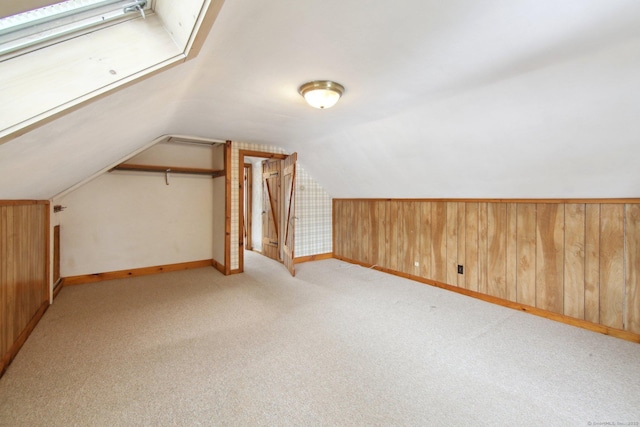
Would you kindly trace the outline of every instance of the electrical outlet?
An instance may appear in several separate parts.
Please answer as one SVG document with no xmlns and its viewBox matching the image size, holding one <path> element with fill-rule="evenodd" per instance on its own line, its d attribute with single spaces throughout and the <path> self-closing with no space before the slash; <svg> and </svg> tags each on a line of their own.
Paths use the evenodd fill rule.
<svg viewBox="0 0 640 427">
<path fill-rule="evenodd" d="M 417 261 L 415 261 L 414 264 L 415 267 L 419 267 L 419 262 Z"/>
<path fill-rule="evenodd" d="M 463 265 L 458 265 L 457 268 L 458 274 L 464 274 L 463 271 Z"/>
</svg>

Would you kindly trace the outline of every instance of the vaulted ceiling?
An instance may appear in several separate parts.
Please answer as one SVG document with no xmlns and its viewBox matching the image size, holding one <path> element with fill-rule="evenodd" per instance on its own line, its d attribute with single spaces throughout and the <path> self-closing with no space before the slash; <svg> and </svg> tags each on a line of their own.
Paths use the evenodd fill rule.
<svg viewBox="0 0 640 427">
<path fill-rule="evenodd" d="M 0 145 L 0 199 L 48 199 L 131 154 L 162 135 L 173 134 L 276 145 L 299 153 L 299 162 L 334 197 L 493 197 L 502 198 L 639 197 L 640 189 L 640 3 L 635 0 L 446 0 L 361 1 L 357 0 L 275 0 L 271 1 L 227 0 L 224 5 L 197 58 L 82 107 Z M 332 79 L 346 86 L 344 98 L 331 110 L 314 110 L 296 92 L 301 83 L 317 79 Z"/>
</svg>

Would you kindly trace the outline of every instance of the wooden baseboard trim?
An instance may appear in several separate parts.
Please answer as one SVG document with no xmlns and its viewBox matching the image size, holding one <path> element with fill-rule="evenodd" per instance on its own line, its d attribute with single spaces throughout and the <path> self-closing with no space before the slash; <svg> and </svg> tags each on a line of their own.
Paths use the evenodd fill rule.
<svg viewBox="0 0 640 427">
<path fill-rule="evenodd" d="M 54 286 L 53 293 L 53 299 L 54 299 L 58 296 L 64 285 L 63 280 L 62 278 L 58 280 Z"/>
<path fill-rule="evenodd" d="M 322 254 L 317 254 L 313 255 L 294 258 L 294 264 L 298 264 L 308 262 L 322 260 L 329 259 L 333 258 L 333 253 L 324 253 Z"/>
<path fill-rule="evenodd" d="M 27 325 L 7 352 L 0 361 L 0 378 L 3 376 L 6 370 L 17 354 L 48 308 L 49 304 L 48 297 L 47 300 L 43 302 Z"/>
<path fill-rule="evenodd" d="M 436 281 L 370 264 L 353 260 L 340 256 L 334 254 L 333 257 L 346 262 L 359 265 L 412 280 L 443 289 L 502 306 L 516 310 L 526 312 L 534 315 L 563 323 L 636 343 L 640 343 L 640 334 L 609 327 L 602 325 L 556 313 L 500 298 Z"/>
<path fill-rule="evenodd" d="M 86 275 L 72 276 L 63 278 L 63 286 L 70 286 L 98 282 L 102 281 L 155 274 L 176 271 L 213 266 L 215 261 L 211 259 L 196 261 L 156 266 L 100 273 Z"/>
<path fill-rule="evenodd" d="M 223 274 L 225 274 L 225 266 L 214 259 L 211 260 L 211 265 L 217 270 Z"/>
</svg>

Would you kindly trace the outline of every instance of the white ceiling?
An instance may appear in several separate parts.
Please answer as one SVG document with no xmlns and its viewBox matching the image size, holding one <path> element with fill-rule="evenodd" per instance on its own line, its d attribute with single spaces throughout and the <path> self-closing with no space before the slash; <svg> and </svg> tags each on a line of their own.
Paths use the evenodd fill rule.
<svg viewBox="0 0 640 427">
<path fill-rule="evenodd" d="M 640 3 L 636 0 L 400 0 L 396 1 L 326 0 L 275 0 L 269 1 L 227 0 L 198 58 L 101 99 L 0 146 L 0 199 L 50 198 L 167 133 L 271 144 L 299 153 L 299 162 L 334 197 L 640 197 L 640 173 L 637 165 L 640 152 Z M 346 86 L 345 97 L 331 110 L 312 110 L 296 92 L 300 84 L 315 79 L 332 79 Z"/>
</svg>

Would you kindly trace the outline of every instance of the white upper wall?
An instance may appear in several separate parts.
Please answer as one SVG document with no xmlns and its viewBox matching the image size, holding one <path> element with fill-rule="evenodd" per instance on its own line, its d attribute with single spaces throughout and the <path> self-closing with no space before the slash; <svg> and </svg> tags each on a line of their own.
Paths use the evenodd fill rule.
<svg viewBox="0 0 640 427">
<path fill-rule="evenodd" d="M 278 0 L 266 3 L 227 0 L 198 58 L 91 104 L 0 146 L 0 198 L 49 198 L 110 165 L 163 134 L 180 134 L 281 146 L 290 152 L 297 151 L 306 170 L 334 197 L 640 197 L 640 174 L 634 160 L 640 153 L 640 129 L 640 2 L 629 0 L 522 0 L 515 2 L 500 0 L 401 0 L 397 2 L 363 2 L 356 0 Z M 333 108 L 322 112 L 308 107 L 297 93 L 298 85 L 313 79 L 334 79 L 347 87 L 344 98 Z"/>
</svg>

